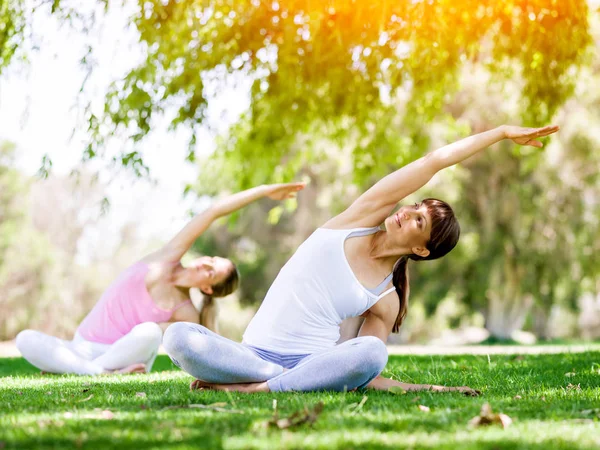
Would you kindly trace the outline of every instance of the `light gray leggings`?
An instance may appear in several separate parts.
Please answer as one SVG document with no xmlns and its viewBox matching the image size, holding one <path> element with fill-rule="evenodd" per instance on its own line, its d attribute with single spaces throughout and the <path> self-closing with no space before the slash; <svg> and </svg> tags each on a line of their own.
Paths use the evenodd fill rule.
<svg viewBox="0 0 600 450">
<path fill-rule="evenodd" d="M 387 363 L 388 355 L 385 344 L 377 338 L 372 336 L 357 337 L 327 350 L 309 355 L 300 355 L 296 358 L 289 355 L 280 355 L 251 348 L 223 337 L 198 324 L 179 322 L 170 326 L 164 334 L 163 346 L 175 364 L 196 378 L 206 382 L 224 384 L 258 382 L 267 381 L 270 391 L 319 391 L 323 390 L 342 391 L 365 387 L 372 380 L 378 376 Z M 284 367 L 291 369 L 284 372 Z M 279 364 L 271 361 L 278 360 Z"/>
</svg>

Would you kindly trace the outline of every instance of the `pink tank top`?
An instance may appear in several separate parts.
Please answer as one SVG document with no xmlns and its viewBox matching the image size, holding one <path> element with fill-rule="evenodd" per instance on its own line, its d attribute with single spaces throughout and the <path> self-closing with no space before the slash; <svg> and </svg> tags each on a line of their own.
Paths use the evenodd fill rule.
<svg viewBox="0 0 600 450">
<path fill-rule="evenodd" d="M 77 332 L 86 340 L 110 345 L 131 331 L 136 325 L 146 322 L 160 323 L 169 321 L 174 311 L 191 301 L 181 303 L 171 310 L 165 310 L 158 307 L 149 294 L 145 282 L 145 277 L 149 269 L 147 263 L 139 262 L 124 271 L 108 288 L 94 307 L 79 326 Z"/>
</svg>

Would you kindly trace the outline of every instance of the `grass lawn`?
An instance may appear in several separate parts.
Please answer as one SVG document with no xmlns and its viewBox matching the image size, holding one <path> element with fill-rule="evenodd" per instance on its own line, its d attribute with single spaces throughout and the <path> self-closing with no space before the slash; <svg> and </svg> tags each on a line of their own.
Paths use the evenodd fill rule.
<svg viewBox="0 0 600 450">
<path fill-rule="evenodd" d="M 191 378 L 174 367 L 166 356 L 159 356 L 152 374 L 102 377 L 40 376 L 37 370 L 19 358 L 0 358 L 0 449 L 71 448 L 97 449 L 190 448 L 262 449 L 293 448 L 349 449 L 354 448 L 392 449 L 416 448 L 473 449 L 600 449 L 600 352 L 573 354 L 513 356 L 391 356 L 385 374 L 408 382 L 471 386 L 482 391 L 482 397 L 472 398 L 455 393 L 387 393 L 383 392 L 243 394 L 187 390 Z M 514 421 L 507 429 L 497 424 L 484 427 L 471 427 L 468 423 L 487 401 L 495 412 L 507 414 Z M 268 423 L 273 417 L 274 398 L 280 420 L 300 410 L 297 420 L 307 417 L 315 421 L 281 429 Z M 320 402 L 324 403 L 322 413 L 306 416 L 305 407 L 310 410 Z"/>
</svg>

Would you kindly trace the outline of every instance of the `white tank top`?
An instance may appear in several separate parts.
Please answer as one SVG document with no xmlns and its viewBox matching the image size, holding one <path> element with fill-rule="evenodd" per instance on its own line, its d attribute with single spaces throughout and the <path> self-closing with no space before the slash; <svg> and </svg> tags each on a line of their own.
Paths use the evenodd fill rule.
<svg viewBox="0 0 600 450">
<path fill-rule="evenodd" d="M 393 287 L 379 295 L 370 291 L 360 283 L 351 269 L 344 252 L 344 242 L 351 235 L 363 235 L 375 233 L 379 228 L 366 228 L 339 230 L 319 228 L 300 246 L 288 262 L 283 266 L 268 292 L 261 306 L 244 333 L 243 342 L 248 345 L 283 354 L 310 354 L 335 346 L 340 336 L 339 325 L 346 318 L 359 316 L 374 305 L 378 300 L 393 291 Z M 383 288 L 391 281 L 391 273 L 375 290 Z"/>
</svg>

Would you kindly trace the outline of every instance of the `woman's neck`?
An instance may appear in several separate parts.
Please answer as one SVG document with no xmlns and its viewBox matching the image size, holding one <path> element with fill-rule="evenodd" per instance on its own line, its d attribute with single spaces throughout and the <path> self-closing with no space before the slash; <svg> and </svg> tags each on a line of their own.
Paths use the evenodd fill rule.
<svg viewBox="0 0 600 450">
<path fill-rule="evenodd" d="M 179 286 L 176 285 L 175 287 L 182 295 L 184 297 L 187 299 L 191 299 L 190 289 L 189 287 Z"/>
<path fill-rule="evenodd" d="M 190 286 L 188 286 L 186 282 L 188 277 L 187 276 L 187 269 L 182 266 L 179 262 L 173 269 L 169 278 L 169 283 L 178 289 L 186 289 L 189 291 Z"/>
<path fill-rule="evenodd" d="M 367 250 L 369 258 L 376 260 L 380 263 L 393 268 L 399 258 L 410 252 L 400 249 L 396 246 L 392 246 L 387 238 L 387 234 L 385 230 L 381 230 L 371 236 L 370 242 L 368 244 Z"/>
</svg>

